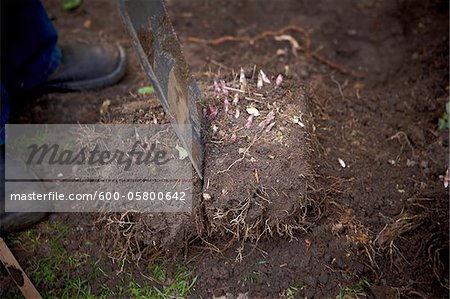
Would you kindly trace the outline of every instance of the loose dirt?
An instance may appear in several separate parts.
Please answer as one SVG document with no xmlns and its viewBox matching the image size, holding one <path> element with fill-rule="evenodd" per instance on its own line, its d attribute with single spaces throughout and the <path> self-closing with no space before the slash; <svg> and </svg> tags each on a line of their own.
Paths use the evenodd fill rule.
<svg viewBox="0 0 450 299">
<path fill-rule="evenodd" d="M 443 186 L 442 178 L 448 166 L 448 131 L 438 131 L 437 122 L 448 99 L 448 3 L 444 1 L 293 1 L 172 1 L 168 3 L 169 13 L 179 36 L 189 65 L 204 94 L 201 105 L 204 110 L 205 181 L 196 185 L 198 195 L 193 214 L 175 216 L 63 214 L 50 216 L 50 222 L 62 222 L 73 227 L 85 227 L 84 231 L 75 230 L 60 240 L 64 247 L 89 253 L 100 261 L 107 273 L 139 273 L 139 266 L 162 255 L 189 263 L 197 277 L 193 296 L 206 298 L 247 294 L 249 298 L 333 298 L 337 296 L 385 298 L 446 298 L 448 294 L 448 191 Z M 126 32 L 117 21 L 119 13 L 111 1 L 88 2 L 74 12 L 63 11 L 58 0 L 45 1 L 63 42 L 75 38 L 89 41 L 100 40 L 124 43 L 130 56 L 127 75 L 119 85 L 100 91 L 72 94 L 51 94 L 16 104 L 14 122 L 85 123 L 166 123 L 165 115 L 155 96 L 136 96 L 137 87 L 149 85 L 142 73 Z M 214 87 L 214 81 L 238 89 L 241 66 L 249 84 L 244 97 L 238 92 L 238 104 L 233 104 L 235 91 L 226 96 Z M 32 255 L 13 248 L 25 271 L 32 271 L 34 261 L 44 258 L 49 248 L 36 248 Z M 269 34 L 254 42 L 248 40 L 269 31 L 274 32 L 293 24 L 308 32 L 310 46 L 304 34 L 294 30 L 284 31 L 280 40 Z M 258 71 L 263 70 L 272 82 L 260 90 L 256 88 Z M 254 117 L 251 128 L 244 128 L 249 116 L 246 109 L 250 106 L 259 110 L 260 116 Z M 267 131 L 258 125 L 273 111 L 275 115 L 273 127 Z M 120 284 L 119 275 L 108 281 L 92 282 L 98 292 L 103 284 Z M 12 281 L 3 273 L 1 290 L 13 288 Z M 56 282 L 52 285 L 37 285 L 42 291 L 58 288 Z M 100 108 L 106 100 L 111 101 L 107 111 L 100 115 Z M 283 75 L 284 81 L 276 88 L 274 82 L 279 73 Z M 87 249 L 82 240 L 91 240 L 96 249 Z M 76 271 L 89 273 L 93 268 L 86 264 Z M 225 36 L 234 37 L 206 44 L 199 40 L 215 40 Z M 215 119 L 211 119 L 211 105 L 219 110 Z M 87 18 L 93 19 L 91 28 L 82 28 Z M 327 61 L 308 56 L 306 49 Z M 109 263 L 110 256 L 126 263 Z M 225 113 L 225 97 L 229 102 L 229 112 Z M 304 127 L 292 120 L 300 116 Z"/>
</svg>

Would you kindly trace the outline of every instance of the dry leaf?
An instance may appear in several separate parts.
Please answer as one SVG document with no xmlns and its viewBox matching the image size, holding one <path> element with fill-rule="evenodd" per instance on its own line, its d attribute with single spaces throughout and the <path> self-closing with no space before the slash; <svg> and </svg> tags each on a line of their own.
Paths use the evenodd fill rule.
<svg viewBox="0 0 450 299">
<path fill-rule="evenodd" d="M 249 114 L 256 117 L 260 115 L 260 113 L 258 109 L 254 107 L 248 107 L 246 110 L 248 114 Z"/>
</svg>

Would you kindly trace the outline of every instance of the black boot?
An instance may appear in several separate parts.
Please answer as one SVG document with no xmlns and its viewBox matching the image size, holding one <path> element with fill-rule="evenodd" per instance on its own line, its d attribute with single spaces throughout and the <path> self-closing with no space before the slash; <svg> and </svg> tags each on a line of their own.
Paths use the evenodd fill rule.
<svg viewBox="0 0 450 299">
<path fill-rule="evenodd" d="M 59 47 L 62 55 L 60 64 L 56 70 L 44 84 L 40 88 L 43 92 L 58 91 L 78 91 L 90 89 L 102 88 L 117 83 L 123 76 L 125 72 L 126 62 L 126 54 L 124 49 L 120 45 L 102 44 L 93 44 L 78 43 Z"/>
</svg>

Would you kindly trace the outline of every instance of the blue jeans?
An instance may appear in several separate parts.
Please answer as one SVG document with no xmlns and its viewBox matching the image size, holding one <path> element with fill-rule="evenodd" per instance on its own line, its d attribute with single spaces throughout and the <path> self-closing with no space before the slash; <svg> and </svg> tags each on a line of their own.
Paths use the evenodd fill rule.
<svg viewBox="0 0 450 299">
<path fill-rule="evenodd" d="M 39 0 L 1 0 L 0 6 L 1 16 L 1 49 L 0 53 L 1 57 L 1 64 L 0 87 L 1 91 L 0 106 L 0 144 L 3 144 L 5 139 L 4 133 L 4 128 L 9 116 L 10 108 L 10 97 L 15 91 L 35 88 L 47 80 L 59 65 L 61 57 L 61 53 L 57 45 L 58 36 L 56 31 L 44 8 Z"/>
</svg>

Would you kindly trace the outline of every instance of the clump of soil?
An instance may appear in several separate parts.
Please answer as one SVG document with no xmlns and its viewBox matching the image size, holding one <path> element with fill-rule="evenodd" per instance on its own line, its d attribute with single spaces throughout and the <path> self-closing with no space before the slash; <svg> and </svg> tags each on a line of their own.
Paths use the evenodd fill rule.
<svg viewBox="0 0 450 299">
<path fill-rule="evenodd" d="M 293 231 L 307 228 L 309 219 L 314 213 L 315 203 L 307 197 L 308 184 L 312 182 L 310 159 L 311 147 L 310 136 L 313 126 L 309 116 L 307 91 L 301 87 L 297 87 L 288 79 L 277 86 L 273 75 L 270 83 L 259 89 L 255 69 L 249 69 L 246 74 L 242 69 L 239 78 L 224 75 L 224 80 L 215 81 L 214 86 L 204 87 L 206 103 L 205 112 L 209 121 L 206 131 L 204 173 L 204 185 L 201 204 L 203 225 L 201 226 L 209 237 L 220 236 L 237 241 L 257 241 L 263 236 L 276 235 L 293 237 Z"/>
<path fill-rule="evenodd" d="M 204 94 L 204 118 L 203 137 L 205 157 L 203 183 L 195 178 L 193 198 L 193 214 L 167 214 L 129 213 L 104 217 L 100 223 L 117 235 L 114 241 L 123 240 L 123 248 L 130 248 L 129 244 L 140 244 L 172 251 L 180 249 L 188 240 L 198 237 L 206 237 L 210 240 L 225 240 L 229 242 L 258 241 L 261 237 L 273 236 L 292 237 L 296 230 L 306 230 L 317 215 L 317 206 L 313 199 L 308 196 L 308 188 L 313 182 L 312 170 L 310 160 L 312 150 L 311 137 L 314 127 L 308 107 L 308 90 L 289 79 L 282 80 L 282 75 L 273 74 L 272 78 L 265 78 L 267 83 L 262 87 L 258 87 L 257 80 L 262 81 L 261 72 L 257 77 L 255 69 L 251 68 L 247 72 L 241 71 L 240 80 L 230 74 L 224 76 L 209 86 L 203 86 Z M 114 118 L 121 120 L 120 111 L 115 111 Z M 119 256 L 126 253 L 121 251 Z"/>
</svg>

